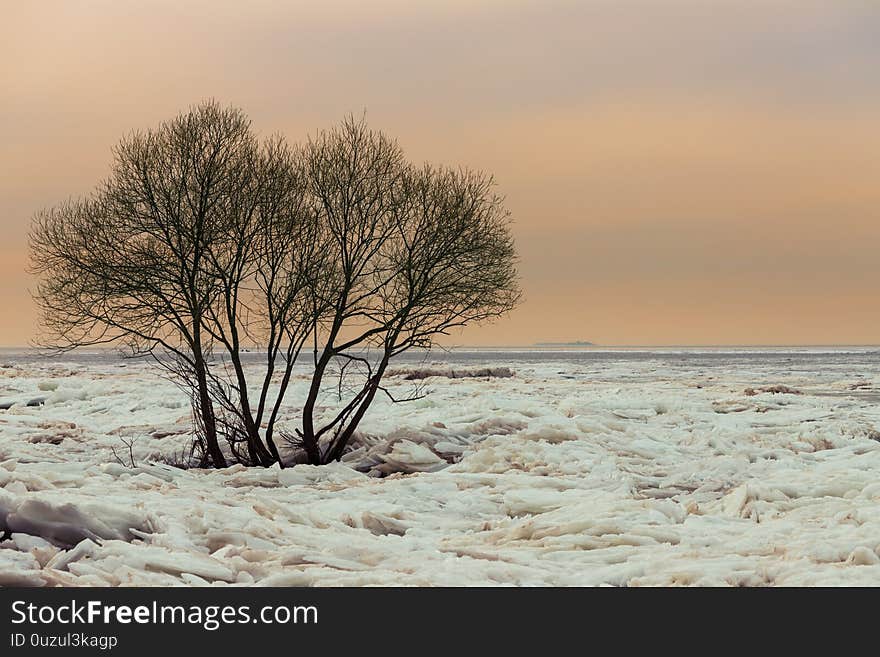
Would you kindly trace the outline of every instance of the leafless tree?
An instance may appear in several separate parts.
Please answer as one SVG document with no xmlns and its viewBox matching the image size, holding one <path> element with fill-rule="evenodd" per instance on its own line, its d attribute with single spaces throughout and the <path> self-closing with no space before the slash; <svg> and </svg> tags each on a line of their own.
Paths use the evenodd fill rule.
<svg viewBox="0 0 880 657">
<path fill-rule="evenodd" d="M 203 443 L 202 465 L 226 466 L 228 457 L 250 465 L 283 464 L 275 439 L 277 423 L 300 351 L 310 340 L 314 367 L 295 440 L 314 464 L 339 459 L 378 392 L 402 402 L 381 383 L 390 360 L 410 348 L 430 349 L 438 337 L 466 324 L 494 319 L 512 309 L 519 297 L 509 218 L 491 178 L 479 173 L 408 164 L 396 142 L 352 118 L 309 141 L 303 149 L 289 148 L 281 137 L 258 141 L 243 113 L 208 101 L 153 130 L 130 134 L 116 146 L 111 174 L 92 194 L 37 214 L 30 235 L 33 271 L 40 277 L 35 296 L 42 309 L 48 345 L 61 349 L 115 342 L 124 344 L 131 356 L 152 356 L 191 396 L 196 437 Z M 266 368 L 250 381 L 243 355 L 251 346 L 261 353 Z M 338 398 L 339 409 L 326 418 L 317 401 L 329 388 Z"/>
<path fill-rule="evenodd" d="M 381 133 L 370 130 L 362 120 L 351 119 L 311 140 L 305 150 L 305 169 L 313 202 L 331 255 L 326 264 L 333 269 L 315 303 L 330 310 L 316 317 L 313 335 L 314 369 L 297 438 L 312 464 L 339 459 L 378 391 L 399 402 L 381 383 L 390 360 L 410 348 L 431 348 L 438 337 L 457 327 L 495 318 L 511 310 L 520 296 L 508 215 L 490 177 L 477 172 L 409 166 L 397 144 Z M 336 376 L 333 391 L 344 405 L 329 418 L 317 418 L 316 408 L 328 375 Z"/>
</svg>

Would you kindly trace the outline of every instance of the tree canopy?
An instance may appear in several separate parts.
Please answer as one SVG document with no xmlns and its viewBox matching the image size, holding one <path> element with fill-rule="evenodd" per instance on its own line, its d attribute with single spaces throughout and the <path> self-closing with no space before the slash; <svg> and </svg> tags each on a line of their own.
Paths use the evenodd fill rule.
<svg viewBox="0 0 880 657">
<path fill-rule="evenodd" d="M 304 347 L 312 352 L 309 388 L 301 402 L 301 425 L 283 433 L 315 465 L 339 458 L 378 392 L 394 396 L 381 384 L 390 360 L 410 348 L 432 348 L 439 336 L 471 323 L 491 320 L 509 311 L 520 298 L 509 216 L 490 176 L 477 172 L 409 163 L 396 142 L 352 116 L 297 148 L 278 135 L 260 141 L 243 112 L 207 101 L 152 130 L 129 134 L 115 147 L 110 175 L 90 194 L 36 214 L 30 236 L 32 268 L 39 281 L 34 295 L 42 311 L 46 345 L 59 349 L 118 342 L 133 356 L 150 356 L 186 390 L 193 404 L 197 454 L 201 463 L 223 468 L 230 460 L 255 465 L 285 464 L 275 441 L 277 420 Z M 341 406 L 331 418 L 316 415 L 317 402 L 331 380 Z M 242 360 L 246 350 L 258 350 L 265 365 L 256 374 Z"/>
</svg>

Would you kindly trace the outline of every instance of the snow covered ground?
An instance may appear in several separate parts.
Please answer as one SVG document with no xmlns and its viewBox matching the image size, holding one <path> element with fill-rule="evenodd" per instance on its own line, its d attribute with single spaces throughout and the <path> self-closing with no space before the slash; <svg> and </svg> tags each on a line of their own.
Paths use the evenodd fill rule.
<svg viewBox="0 0 880 657">
<path fill-rule="evenodd" d="M 124 362 L 107 355 L 72 355 L 51 362 L 20 353 L 0 353 L 0 403 L 17 402 L 0 413 L 0 531 L 12 536 L 0 542 L 0 585 L 668 585 L 880 585 L 880 353 L 876 350 L 704 350 L 453 353 L 399 363 L 395 380 L 406 390 L 405 372 L 426 365 L 438 368 L 510 367 L 515 376 L 504 378 L 427 378 L 429 397 L 399 406 L 380 398 L 363 423 L 362 447 L 341 464 L 267 469 L 185 470 L 159 463 L 184 450 L 191 415 L 186 398 L 145 363 Z M 126 440 L 131 442 L 136 468 L 120 465 L 111 450 L 128 462 Z M 288 399 L 298 399 L 307 381 L 301 376 Z M 42 396 L 44 406 L 25 405 Z M 783 385 L 791 391 L 765 392 Z"/>
</svg>

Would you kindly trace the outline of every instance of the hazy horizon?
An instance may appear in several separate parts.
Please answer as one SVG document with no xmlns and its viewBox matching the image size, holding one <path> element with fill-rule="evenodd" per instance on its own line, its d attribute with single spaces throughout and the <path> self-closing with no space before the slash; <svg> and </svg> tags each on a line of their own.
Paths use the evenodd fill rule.
<svg viewBox="0 0 880 657">
<path fill-rule="evenodd" d="M 5 100 L 0 106 L 0 278 L 0 343 L 23 349 L 35 336 L 36 312 L 27 290 L 34 283 L 26 273 L 28 221 L 37 210 L 90 191 L 107 172 L 113 145 L 128 131 L 151 127 L 207 97 L 244 108 L 261 134 L 281 132 L 295 142 L 348 114 L 365 111 L 370 124 L 397 138 L 409 158 L 482 169 L 493 173 L 512 213 L 525 295 L 521 307 L 491 326 L 469 328 L 446 342 L 473 347 L 587 340 L 601 346 L 873 346 L 880 341 L 880 135 L 876 118 L 880 109 L 880 6 L 863 1 L 639 0 L 425 2 L 330 0 L 324 3 L 144 2 L 100 0 L 88 3 L 56 2 L 6 5 L 0 34 Z"/>
<path fill-rule="evenodd" d="M 566 351 L 616 349 L 624 350 L 637 349 L 653 350 L 676 349 L 850 349 L 880 349 L 880 343 L 854 343 L 850 344 L 840 343 L 816 344 L 802 343 L 780 344 L 739 344 L 735 343 L 723 344 L 704 343 L 682 344 L 603 344 L 577 345 L 572 343 L 560 342 L 554 343 L 511 344 L 476 344 L 450 343 L 430 349 L 414 348 L 408 351 L 417 352 L 432 351 L 438 353 L 445 351 L 466 350 L 505 350 L 530 349 L 550 352 L 556 350 Z M 64 350 L 64 353 L 70 353 L 94 351 L 106 351 L 110 352 L 124 350 L 121 346 L 116 346 L 109 344 L 80 347 L 72 350 Z M 27 345 L 0 345 L 0 352 L 12 352 L 40 351 L 44 348 Z M 245 352 L 265 353 L 258 348 L 247 348 Z M 307 353 L 299 358 L 307 359 Z M 48 354 L 52 349 L 45 349 Z M 149 357 L 146 353 L 142 357 Z"/>
</svg>

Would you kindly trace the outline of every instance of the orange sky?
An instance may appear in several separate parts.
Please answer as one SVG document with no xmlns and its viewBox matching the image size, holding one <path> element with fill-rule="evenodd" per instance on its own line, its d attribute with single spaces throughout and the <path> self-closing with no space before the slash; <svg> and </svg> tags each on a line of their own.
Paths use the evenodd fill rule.
<svg viewBox="0 0 880 657">
<path fill-rule="evenodd" d="M 111 147 L 128 129 L 148 127 L 209 96 L 244 108 L 261 132 L 283 131 L 292 141 L 364 108 L 371 124 L 397 136 L 411 158 L 482 168 L 494 173 L 516 221 L 525 299 L 519 310 L 493 326 L 468 329 L 453 342 L 491 345 L 580 340 L 609 344 L 877 344 L 880 339 L 880 7 L 869 0 L 582 0 L 578 2 L 335 0 L 307 3 L 192 1 L 61 0 L 24 3 L 0 0 L 0 229 L 0 345 L 25 345 L 37 329 L 26 273 L 26 231 L 33 211 L 90 189 L 107 170 Z"/>
</svg>

